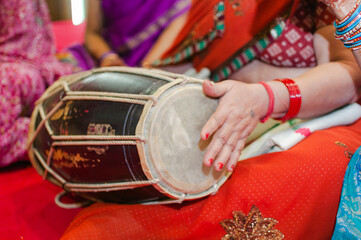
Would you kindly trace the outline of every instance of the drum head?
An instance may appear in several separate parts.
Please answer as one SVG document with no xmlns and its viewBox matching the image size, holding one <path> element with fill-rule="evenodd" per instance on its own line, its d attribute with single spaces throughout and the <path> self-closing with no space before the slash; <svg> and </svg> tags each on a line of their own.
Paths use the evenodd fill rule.
<svg viewBox="0 0 361 240">
<path fill-rule="evenodd" d="M 159 183 L 164 193 L 173 197 L 177 197 L 181 193 L 197 195 L 203 195 L 202 193 L 213 188 L 224 175 L 224 171 L 218 172 L 211 168 L 203 165 L 203 157 L 209 141 L 201 141 L 200 134 L 203 126 L 215 110 L 219 101 L 207 97 L 203 94 L 201 84 L 194 83 L 181 86 L 175 86 L 168 90 L 159 98 L 159 102 L 151 110 L 149 116 L 149 127 L 145 127 L 146 131 L 145 133 L 147 141 L 146 147 L 146 164 L 153 178 L 159 179 Z"/>
</svg>

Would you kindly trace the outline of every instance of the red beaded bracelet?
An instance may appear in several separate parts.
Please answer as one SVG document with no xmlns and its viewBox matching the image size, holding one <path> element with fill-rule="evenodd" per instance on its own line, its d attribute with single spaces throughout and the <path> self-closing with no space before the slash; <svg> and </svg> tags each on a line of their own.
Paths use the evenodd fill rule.
<svg viewBox="0 0 361 240">
<path fill-rule="evenodd" d="M 271 88 L 267 83 L 263 82 L 258 82 L 263 85 L 267 92 L 269 97 L 269 103 L 267 112 L 265 117 L 264 117 L 259 121 L 262 123 L 266 122 L 273 112 L 274 106 L 274 94 Z"/>
<path fill-rule="evenodd" d="M 279 120 L 283 122 L 284 122 L 295 117 L 299 112 L 301 107 L 302 99 L 300 90 L 298 86 L 293 80 L 289 79 L 276 79 L 276 81 L 280 81 L 281 82 L 287 87 L 289 94 L 290 101 L 289 104 L 289 108 L 286 114 L 286 115 L 281 118 L 274 120 Z"/>
</svg>

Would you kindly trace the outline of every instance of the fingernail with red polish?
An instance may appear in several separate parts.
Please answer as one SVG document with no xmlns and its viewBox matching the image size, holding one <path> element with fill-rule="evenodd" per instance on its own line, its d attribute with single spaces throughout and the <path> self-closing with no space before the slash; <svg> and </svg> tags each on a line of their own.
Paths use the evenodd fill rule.
<svg viewBox="0 0 361 240">
<path fill-rule="evenodd" d="M 208 161 L 210 167 L 212 165 L 213 161 L 213 159 L 211 157 Z"/>
<path fill-rule="evenodd" d="M 205 140 L 207 140 L 209 136 L 209 133 L 205 133 Z"/>
<path fill-rule="evenodd" d="M 223 163 L 221 162 L 220 161 L 217 165 L 217 166 L 220 171 L 223 167 Z"/>
<path fill-rule="evenodd" d="M 233 172 L 234 171 L 234 167 L 236 166 L 232 165 L 231 164 L 230 171 Z"/>
</svg>

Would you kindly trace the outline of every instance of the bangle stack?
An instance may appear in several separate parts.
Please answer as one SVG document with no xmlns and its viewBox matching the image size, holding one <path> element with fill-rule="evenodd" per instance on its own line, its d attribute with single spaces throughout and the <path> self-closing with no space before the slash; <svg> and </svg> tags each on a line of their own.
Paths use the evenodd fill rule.
<svg viewBox="0 0 361 240">
<path fill-rule="evenodd" d="M 343 42 L 346 48 L 351 48 L 352 50 L 356 50 L 361 49 L 361 13 L 360 15 L 361 9 L 361 0 L 359 0 L 355 7 L 348 13 L 348 15 L 341 20 L 335 20 L 334 25 L 336 29 L 335 37 Z"/>
<path fill-rule="evenodd" d="M 287 87 L 289 94 L 290 101 L 289 104 L 289 108 L 286 114 L 286 115 L 281 118 L 274 120 L 279 120 L 283 122 L 284 122 L 297 116 L 299 112 L 301 107 L 302 99 L 300 90 L 298 86 L 293 80 L 289 79 L 276 79 L 276 81 L 280 81 L 281 82 Z"/>
<path fill-rule="evenodd" d="M 301 107 L 302 99 L 300 90 L 298 86 L 293 80 L 289 79 L 275 79 L 275 81 L 279 81 L 283 83 L 287 88 L 288 89 L 290 102 L 289 103 L 289 108 L 286 114 L 281 118 L 275 118 L 275 120 L 279 120 L 283 122 L 284 122 L 293 118 L 297 116 L 299 112 Z M 274 94 L 271 88 L 267 83 L 263 82 L 258 82 L 263 85 L 267 92 L 269 97 L 269 103 L 267 112 L 265 117 L 264 117 L 259 121 L 262 123 L 266 122 L 271 115 L 272 115 L 274 108 L 275 99 Z"/>
</svg>

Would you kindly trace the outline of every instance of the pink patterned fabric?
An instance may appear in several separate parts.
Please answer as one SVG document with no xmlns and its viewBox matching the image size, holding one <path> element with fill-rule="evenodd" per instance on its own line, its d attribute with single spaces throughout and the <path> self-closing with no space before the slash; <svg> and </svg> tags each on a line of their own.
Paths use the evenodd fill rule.
<svg viewBox="0 0 361 240">
<path fill-rule="evenodd" d="M 312 67 L 317 65 L 315 55 L 313 44 L 313 33 L 319 28 L 332 23 L 334 19 L 332 12 L 328 9 L 326 5 L 320 2 L 317 5 L 316 1 L 310 0 L 306 1 L 301 1 L 293 17 L 287 24 L 281 36 L 263 51 L 259 58 L 265 62 L 276 66 L 287 67 Z"/>
<path fill-rule="evenodd" d="M 17 160 L 26 159 L 26 145 L 30 114 L 35 102 L 41 95 L 48 85 L 50 85 L 59 76 L 71 72 L 71 67 L 58 62 L 54 56 L 55 49 L 49 15 L 46 3 L 42 0 L 0 0 L 0 92 L 0 166 L 5 166 Z"/>
</svg>

